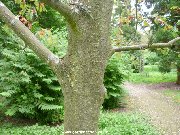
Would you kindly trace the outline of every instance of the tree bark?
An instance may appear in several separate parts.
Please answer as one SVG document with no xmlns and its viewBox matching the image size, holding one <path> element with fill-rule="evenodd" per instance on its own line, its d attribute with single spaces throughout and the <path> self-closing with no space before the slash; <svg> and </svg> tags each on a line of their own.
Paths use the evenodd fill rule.
<svg viewBox="0 0 180 135">
<path fill-rule="evenodd" d="M 86 5 L 90 4 L 92 9 L 91 16 L 86 16 L 88 15 L 82 13 L 77 19 L 77 30 L 75 30 L 71 27 L 68 28 L 69 34 L 69 42 L 67 55 L 64 58 L 62 63 L 63 63 L 59 70 L 61 74 L 57 74 L 63 89 L 65 110 L 64 125 L 64 130 L 67 135 L 70 135 L 77 132 L 77 135 L 96 135 L 98 131 L 98 123 L 100 108 L 103 102 L 105 94 L 105 88 L 103 84 L 103 80 L 106 64 L 109 57 L 112 49 L 110 45 L 110 24 L 111 18 L 112 4 L 113 4 L 111 0 L 102 0 L 95 1 L 90 3 L 86 2 L 82 3 Z"/>
</svg>

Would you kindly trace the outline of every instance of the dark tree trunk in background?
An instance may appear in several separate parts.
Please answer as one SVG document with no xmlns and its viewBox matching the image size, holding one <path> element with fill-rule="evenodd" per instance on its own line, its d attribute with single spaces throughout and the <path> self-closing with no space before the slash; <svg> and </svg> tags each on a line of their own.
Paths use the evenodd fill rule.
<svg viewBox="0 0 180 135">
<path fill-rule="evenodd" d="M 178 65 L 177 68 L 177 80 L 176 82 L 179 86 L 180 84 L 180 65 Z"/>
</svg>

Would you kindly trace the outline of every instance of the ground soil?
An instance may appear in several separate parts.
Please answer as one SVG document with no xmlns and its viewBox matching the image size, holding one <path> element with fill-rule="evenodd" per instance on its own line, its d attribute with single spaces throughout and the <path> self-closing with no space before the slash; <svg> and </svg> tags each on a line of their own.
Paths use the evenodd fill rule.
<svg viewBox="0 0 180 135">
<path fill-rule="evenodd" d="M 180 86 L 176 85 L 175 83 L 171 83 L 151 84 L 141 84 L 125 83 L 123 88 L 127 89 L 130 95 L 130 104 L 132 109 L 132 107 L 137 111 L 139 111 L 150 118 L 151 119 L 151 123 L 157 127 L 164 135 L 180 135 L 180 105 L 176 103 L 170 98 L 163 95 L 161 91 L 164 90 L 169 89 L 176 90 L 180 90 Z"/>
</svg>

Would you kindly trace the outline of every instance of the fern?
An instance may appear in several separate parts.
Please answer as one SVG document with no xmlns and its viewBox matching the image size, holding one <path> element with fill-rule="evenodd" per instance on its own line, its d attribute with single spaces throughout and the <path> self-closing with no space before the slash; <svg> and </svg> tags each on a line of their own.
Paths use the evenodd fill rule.
<svg viewBox="0 0 180 135">
<path fill-rule="evenodd" d="M 13 106 L 10 106 L 12 107 L 8 109 L 5 113 L 6 115 L 11 116 L 16 115 L 14 114 L 18 111 L 17 107 Z"/>
<path fill-rule="evenodd" d="M 40 109 L 45 110 L 49 110 L 62 109 L 63 107 L 64 106 L 54 105 L 45 103 L 41 103 L 39 106 Z"/>
<path fill-rule="evenodd" d="M 12 94 L 16 93 L 16 91 L 10 90 L 6 91 L 8 92 L 1 92 L 0 95 L 4 96 L 5 97 L 11 97 L 12 95 Z"/>
<path fill-rule="evenodd" d="M 56 99 L 52 97 L 44 97 L 44 99 L 48 101 L 52 101 Z"/>
<path fill-rule="evenodd" d="M 38 93 L 34 93 L 34 97 L 38 99 L 42 98 L 44 96 L 42 94 Z"/>
<path fill-rule="evenodd" d="M 121 66 L 122 61 L 118 61 L 120 60 L 116 57 L 118 56 L 115 56 L 110 59 L 110 60 L 105 71 L 104 82 L 104 84 L 107 90 L 107 92 L 103 106 L 105 109 L 114 108 L 119 106 L 119 103 L 123 102 L 123 97 L 125 93 L 123 89 L 122 89 L 120 85 L 123 83 L 124 79 L 126 76 L 125 72 L 127 69 L 127 67 L 125 67 L 123 68 L 122 64 Z"/>
</svg>

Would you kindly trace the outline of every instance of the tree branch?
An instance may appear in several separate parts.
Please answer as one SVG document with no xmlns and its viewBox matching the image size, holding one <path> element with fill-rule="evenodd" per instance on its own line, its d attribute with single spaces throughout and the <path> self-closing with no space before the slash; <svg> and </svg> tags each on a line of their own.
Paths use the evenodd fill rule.
<svg viewBox="0 0 180 135">
<path fill-rule="evenodd" d="M 155 43 L 151 45 L 141 45 L 127 46 L 117 47 L 119 48 L 114 47 L 113 49 L 113 53 L 118 52 L 126 51 L 135 50 L 143 50 L 151 48 L 153 49 L 158 48 L 163 48 L 170 47 L 176 45 L 180 45 L 180 44 L 174 44 L 178 41 L 180 41 L 180 37 L 178 37 L 172 40 L 167 43 Z"/>
<path fill-rule="evenodd" d="M 54 70 L 56 66 L 60 64 L 60 59 L 56 56 L 40 42 L 35 36 L 20 20 L 19 22 L 19 18 L 14 15 L 0 0 L 0 19 L 6 23 L 22 40 L 26 43 L 26 45 L 30 47 L 36 54 L 38 56 L 44 61 Z"/>
<path fill-rule="evenodd" d="M 76 25 L 73 15 L 74 15 L 72 10 L 71 10 L 70 6 L 69 6 L 65 4 L 59 0 L 40 0 L 50 6 L 64 16 L 68 23 L 74 27 Z"/>
</svg>

